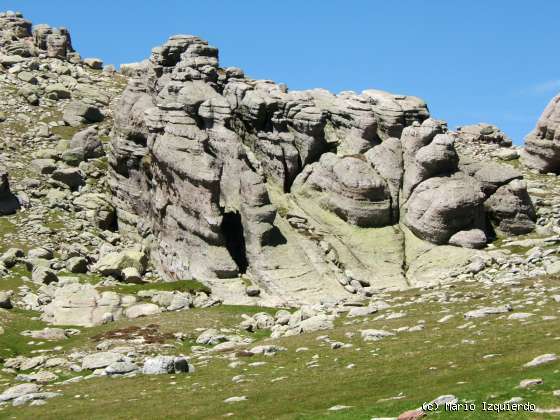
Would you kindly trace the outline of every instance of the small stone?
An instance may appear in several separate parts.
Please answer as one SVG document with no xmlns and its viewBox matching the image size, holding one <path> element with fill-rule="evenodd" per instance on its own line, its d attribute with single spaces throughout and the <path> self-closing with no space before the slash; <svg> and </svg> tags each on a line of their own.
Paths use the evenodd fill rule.
<svg viewBox="0 0 560 420">
<path fill-rule="evenodd" d="M 47 327 L 41 330 L 31 331 L 27 332 L 31 337 L 35 339 L 48 340 L 63 340 L 67 338 L 66 331 L 60 328 L 51 328 Z"/>
<path fill-rule="evenodd" d="M 67 260 L 66 263 L 66 268 L 69 272 L 74 273 L 86 273 L 87 271 L 87 260 L 83 257 L 82 257 L 76 256 L 78 257 L 73 257 Z"/>
<path fill-rule="evenodd" d="M 447 395 L 443 395 L 438 397 L 432 401 L 430 402 L 434 404 L 435 404 L 439 407 L 440 406 L 446 406 L 444 405 L 449 404 L 453 405 L 458 403 L 458 398 L 454 395 L 451 394 Z"/>
<path fill-rule="evenodd" d="M 484 317 L 495 314 L 501 314 L 509 312 L 513 310 L 510 305 L 503 305 L 496 307 L 486 307 L 475 310 L 470 311 L 464 314 L 464 319 L 479 318 Z"/>
<path fill-rule="evenodd" d="M 248 398 L 245 396 L 233 396 L 235 397 L 230 397 L 224 400 L 224 403 L 233 403 L 237 402 L 246 401 Z"/>
<path fill-rule="evenodd" d="M 543 384 L 543 380 L 539 378 L 537 379 L 526 379 L 521 381 L 518 387 L 524 389 L 533 387 L 538 385 L 542 385 Z"/>
<path fill-rule="evenodd" d="M 90 123 L 100 122 L 105 118 L 101 112 L 97 107 L 77 101 L 74 101 L 67 105 L 64 111 L 63 115 L 63 119 L 67 124 L 72 126 L 77 127 L 83 124 Z"/>
<path fill-rule="evenodd" d="M 99 70 L 103 69 L 103 62 L 101 59 L 97 58 L 86 58 L 83 60 L 83 64 L 92 69 Z"/>
<path fill-rule="evenodd" d="M 247 295 L 248 296 L 253 297 L 257 297 L 259 296 L 261 292 L 259 288 L 255 286 L 251 285 L 251 286 L 246 287 L 245 291 Z"/>
<path fill-rule="evenodd" d="M 30 72 L 26 71 L 21 71 L 23 72 L 18 73 L 18 79 L 25 82 L 30 84 L 35 85 L 39 82 L 38 81 L 34 74 Z"/>
<path fill-rule="evenodd" d="M 384 330 L 368 329 L 366 330 L 362 330 L 361 333 L 362 339 L 365 341 L 377 341 L 382 339 L 386 337 L 395 336 L 395 334 Z"/>
<path fill-rule="evenodd" d="M 398 420 L 416 420 L 426 416 L 426 415 L 422 410 L 418 409 L 414 410 L 410 410 L 402 413 L 398 416 Z"/>
<path fill-rule="evenodd" d="M 514 313 L 508 316 L 508 319 L 513 320 L 521 320 L 526 319 L 534 315 L 535 314 L 527 313 L 520 312 L 518 313 Z"/>
<path fill-rule="evenodd" d="M 37 247 L 39 248 L 34 248 L 30 250 L 29 249 L 28 255 L 29 259 L 40 259 L 51 260 L 54 256 L 52 250 L 42 247 Z"/>
<path fill-rule="evenodd" d="M 342 405 L 336 405 L 329 408 L 328 411 L 339 411 L 347 409 L 352 408 L 352 406 Z"/>
<path fill-rule="evenodd" d="M 351 308 L 347 315 L 347 317 L 351 318 L 352 317 L 365 316 L 370 315 L 377 312 L 378 310 L 376 306 L 367 306 L 363 307 L 355 307 Z"/>
<path fill-rule="evenodd" d="M 524 367 L 534 367 L 549 363 L 554 362 L 558 360 L 558 356 L 555 354 L 544 354 L 537 357 L 536 357 L 532 360 L 524 365 Z"/>
<path fill-rule="evenodd" d="M 472 229 L 458 232 L 453 235 L 449 240 L 449 244 L 463 247 L 467 248 L 471 248 L 478 249 L 482 248 L 486 245 L 487 239 L 486 235 L 483 230 L 477 229 Z"/>
</svg>

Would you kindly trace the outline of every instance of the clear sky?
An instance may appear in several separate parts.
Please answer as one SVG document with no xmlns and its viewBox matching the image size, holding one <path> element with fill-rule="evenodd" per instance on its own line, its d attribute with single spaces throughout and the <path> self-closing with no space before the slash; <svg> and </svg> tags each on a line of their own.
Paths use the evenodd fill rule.
<svg viewBox="0 0 560 420">
<path fill-rule="evenodd" d="M 172 34 L 183 33 L 201 36 L 220 49 L 221 66 L 241 66 L 249 76 L 287 83 L 291 89 L 322 87 L 334 92 L 372 88 L 419 96 L 426 100 L 434 117 L 447 120 L 450 127 L 484 121 L 499 125 L 518 145 L 532 128 L 546 104 L 560 89 L 560 55 L 557 50 L 560 37 L 560 1 L 550 0 L 469 0 L 399 0 L 284 0 L 280 1 L 234 0 L 193 1 L 185 0 L 0 0 L 0 10 L 21 10 L 34 24 L 45 23 L 70 28 L 75 48 L 85 57 L 98 56 L 108 63 L 117 64 L 142 60 L 148 56 L 151 48 L 162 43 Z"/>
</svg>

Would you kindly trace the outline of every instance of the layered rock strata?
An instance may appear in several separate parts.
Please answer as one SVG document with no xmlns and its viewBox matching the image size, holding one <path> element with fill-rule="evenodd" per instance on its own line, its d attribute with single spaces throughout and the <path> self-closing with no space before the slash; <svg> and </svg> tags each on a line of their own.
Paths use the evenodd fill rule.
<svg viewBox="0 0 560 420">
<path fill-rule="evenodd" d="M 440 273 L 444 276 L 472 256 L 470 248 L 480 247 L 497 232 L 520 233 L 532 230 L 535 214 L 519 173 L 492 163 L 460 162 L 454 146 L 456 134 L 448 131 L 446 123 L 431 119 L 426 104 L 419 98 L 371 90 L 333 94 L 325 90 L 289 91 L 285 85 L 266 80 L 250 80 L 239 68 L 219 68 L 217 49 L 198 37 L 180 34 L 152 51 L 151 60 L 125 66 L 130 82 L 114 112 L 115 120 L 109 156 L 111 187 L 121 229 L 139 233 L 151 247 L 152 259 L 168 279 L 196 278 L 203 281 L 247 275 L 267 292 L 287 301 L 338 298 L 354 292 L 367 293 L 376 288 L 405 287 L 417 280 L 409 275 L 409 267 L 422 264 L 414 260 L 428 256 L 435 245 L 445 245 L 449 267 Z"/>
</svg>

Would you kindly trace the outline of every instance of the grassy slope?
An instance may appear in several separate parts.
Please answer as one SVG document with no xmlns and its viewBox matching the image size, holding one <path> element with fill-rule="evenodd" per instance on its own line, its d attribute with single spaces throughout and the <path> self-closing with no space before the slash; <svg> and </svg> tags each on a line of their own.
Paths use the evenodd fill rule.
<svg viewBox="0 0 560 420">
<path fill-rule="evenodd" d="M 507 320 L 505 316 L 493 316 L 474 321 L 475 328 L 456 328 L 466 322 L 460 315 L 476 306 L 495 303 L 496 297 L 481 296 L 476 285 L 462 285 L 449 291 L 473 298 L 469 303 L 419 303 L 393 310 L 407 312 L 407 317 L 391 320 L 374 320 L 375 316 L 351 319 L 340 318 L 335 330 L 280 339 L 272 341 L 289 349 L 273 357 L 257 356 L 239 359 L 247 363 L 231 369 L 224 355 L 216 355 L 207 363 L 195 359 L 196 373 L 189 375 L 124 378 L 102 378 L 51 388 L 63 391 L 64 397 L 51 400 L 43 407 L 15 408 L 7 407 L 2 414 L 7 418 L 69 419 L 74 418 L 219 418 L 229 413 L 244 418 L 302 418 L 368 419 L 374 416 L 394 416 L 443 394 L 452 393 L 465 400 L 502 402 L 514 396 L 520 396 L 540 407 L 555 407 L 560 405 L 552 390 L 560 388 L 559 363 L 528 369 L 521 366 L 535 356 L 549 352 L 559 352 L 560 327 L 557 321 L 543 321 L 541 315 L 558 315 L 559 304 L 550 301 L 544 305 L 527 304 L 519 311 L 538 313 L 528 321 Z M 256 308 L 223 307 L 164 314 L 155 317 L 123 322 L 87 330 L 64 345 L 67 349 L 95 345 L 88 337 L 126 325 L 156 323 L 164 330 L 188 332 L 195 336 L 194 328 L 218 326 L 231 327 L 239 323 L 241 312 L 255 312 Z M 398 333 L 397 337 L 364 344 L 359 335 L 359 329 L 372 328 L 390 329 L 416 325 L 418 320 L 426 320 L 426 330 Z M 478 411 L 474 413 L 442 413 L 432 415 L 439 418 L 512 418 L 508 413 L 498 416 Z M 515 389 L 521 379 L 542 377 L 545 384 L 532 390 Z M 327 334 L 334 340 L 353 344 L 354 348 L 332 350 L 328 344 L 315 338 Z M 508 297 L 513 300 L 523 298 L 523 292 L 503 288 L 501 300 Z M 248 401 L 230 404 L 222 403 L 226 397 L 247 395 Z M 436 323 L 448 311 L 459 314 L 447 323 Z M 339 404 L 353 406 L 346 410 L 331 413 L 327 408 Z M 514 418 L 548 418 L 534 413 L 523 413 Z M 176 352 L 186 351 L 192 340 L 176 346 Z M 246 382 L 235 384 L 231 377 L 244 374 Z M 314 355 L 318 356 L 318 367 L 307 367 Z M 248 363 L 266 360 L 266 365 L 251 367 Z M 483 360 L 484 355 L 497 353 L 502 356 Z M 308 351 L 295 353 L 295 348 L 306 346 Z M 412 291 L 401 296 L 414 299 Z M 558 280 L 546 280 L 551 285 L 558 285 Z M 345 367 L 350 363 L 356 364 L 352 370 Z M 346 333 L 355 333 L 349 339 Z"/>
</svg>

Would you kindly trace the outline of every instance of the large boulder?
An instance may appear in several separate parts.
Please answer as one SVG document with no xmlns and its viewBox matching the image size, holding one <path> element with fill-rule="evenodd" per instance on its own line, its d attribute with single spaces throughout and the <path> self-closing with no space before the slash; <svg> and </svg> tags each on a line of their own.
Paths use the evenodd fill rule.
<svg viewBox="0 0 560 420">
<path fill-rule="evenodd" d="M 482 161 L 462 161 L 460 167 L 462 171 L 473 177 L 481 183 L 482 190 L 488 197 L 492 194 L 500 187 L 509 183 L 515 179 L 522 179 L 523 177 L 521 173 L 508 164 L 502 164 L 490 161 L 486 162 Z"/>
<path fill-rule="evenodd" d="M 405 223 L 418 237 L 437 244 L 446 244 L 455 233 L 465 230 L 485 228 L 484 202 L 485 196 L 481 190 L 480 184 L 473 178 L 466 176 L 455 176 L 453 177 L 435 177 L 422 182 L 414 191 L 407 202 L 406 209 Z"/>
<path fill-rule="evenodd" d="M 65 107 L 62 119 L 69 125 L 77 128 L 83 124 L 94 123 L 103 121 L 104 117 L 98 107 L 78 101 L 71 102 Z"/>
<path fill-rule="evenodd" d="M 99 293 L 93 286 L 88 284 L 71 283 L 55 289 L 52 301 L 44 307 L 41 318 L 45 321 L 57 325 L 67 325 L 90 326 L 99 325 L 109 321 L 116 320 L 122 316 L 123 310 L 120 296 L 114 292 L 107 291 Z"/>
<path fill-rule="evenodd" d="M 99 138 L 97 130 L 95 127 L 90 127 L 81 131 L 80 131 L 73 136 L 69 144 L 69 149 L 79 149 L 85 158 L 86 159 L 98 158 L 103 156 L 104 152 L 103 145 Z"/>
<path fill-rule="evenodd" d="M 110 252 L 101 256 L 101 257 L 94 267 L 94 270 L 104 275 L 109 275 L 121 278 L 123 270 L 130 267 L 135 268 L 138 272 L 142 273 L 146 270 L 147 258 L 146 254 L 144 252 L 134 249 L 128 249 L 121 251 Z"/>
<path fill-rule="evenodd" d="M 497 229 L 507 234 L 512 234 L 517 235 L 531 232 L 535 227 L 536 217 L 536 213 L 532 202 L 528 194 L 525 181 L 519 180 L 514 180 L 508 184 L 500 187 L 484 204 L 492 222 L 496 225 Z"/>
<path fill-rule="evenodd" d="M 58 100 L 67 99 L 71 98 L 71 91 L 61 83 L 56 83 L 48 85 L 45 89 L 45 93 L 47 98 L 54 100 Z"/>
<path fill-rule="evenodd" d="M 522 162 L 527 166 L 542 172 L 553 172 L 560 173 L 560 95 L 556 95 L 549 103 L 540 117 L 534 129 L 525 137 L 525 145 L 521 155 Z"/>
<path fill-rule="evenodd" d="M 113 352 L 101 352 L 97 353 L 93 353 L 86 356 L 82 359 L 82 369 L 94 370 L 97 369 L 104 368 L 114 363 L 119 362 L 123 360 L 123 356 L 119 353 Z"/>
<path fill-rule="evenodd" d="M 103 194 L 97 193 L 88 193 L 78 196 L 73 203 L 77 208 L 77 209 L 83 211 L 85 219 L 92 221 L 98 227 L 103 230 L 116 230 L 116 213 L 114 207 L 109 201 L 109 197 Z"/>
</svg>

